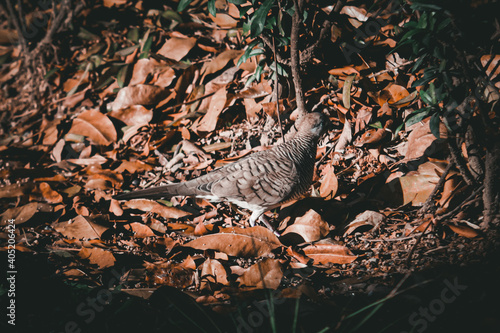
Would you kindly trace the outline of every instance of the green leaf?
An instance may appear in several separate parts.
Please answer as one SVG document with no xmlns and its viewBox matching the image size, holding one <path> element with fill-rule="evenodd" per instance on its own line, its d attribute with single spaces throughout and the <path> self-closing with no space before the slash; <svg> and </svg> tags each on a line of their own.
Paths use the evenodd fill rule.
<svg viewBox="0 0 500 333">
<path fill-rule="evenodd" d="M 436 105 L 438 102 L 436 96 L 435 86 L 434 83 L 430 83 L 429 87 L 428 92 L 431 98 L 432 105 Z"/>
<path fill-rule="evenodd" d="M 137 43 L 139 39 L 139 29 L 137 28 L 132 28 L 127 34 L 127 39 L 135 43 Z"/>
<path fill-rule="evenodd" d="M 261 34 L 264 29 L 265 26 L 268 13 L 274 3 L 274 0 L 265 0 L 265 1 L 255 12 L 252 16 L 251 21 L 251 34 L 254 38 L 255 37 Z"/>
<path fill-rule="evenodd" d="M 177 12 L 181 12 L 185 10 L 193 0 L 181 0 L 178 5 L 177 10 Z"/>
<path fill-rule="evenodd" d="M 183 21 L 180 15 L 176 12 L 172 10 L 168 9 L 163 12 L 161 16 L 166 19 L 173 21 L 178 21 L 176 22 L 182 23 Z"/>
<path fill-rule="evenodd" d="M 411 126 L 414 124 L 419 122 L 428 116 L 432 109 L 429 107 L 427 107 L 422 109 L 416 110 L 408 116 L 406 120 L 405 121 L 406 126 Z"/>
<path fill-rule="evenodd" d="M 88 61 L 84 72 L 81 76 L 79 82 L 67 93 L 66 97 L 70 97 L 71 96 L 76 92 L 86 76 L 90 69 L 92 65 L 92 63 Z"/>
<path fill-rule="evenodd" d="M 238 67 L 243 63 L 247 61 L 252 55 L 252 54 L 255 50 L 254 47 L 261 42 L 259 40 L 255 40 L 251 42 L 247 47 L 244 54 L 242 55 L 238 61 L 237 66 Z M 259 49 L 262 50 L 262 54 L 264 51 L 263 49 Z"/>
<path fill-rule="evenodd" d="M 80 37 L 81 39 L 90 40 L 99 40 L 100 38 L 100 37 L 83 28 L 84 27 L 80 27 L 80 32 L 79 30 L 78 37 Z"/>
<path fill-rule="evenodd" d="M 382 129 L 383 127 L 380 121 L 378 121 L 374 123 L 369 125 L 370 127 L 378 129 Z"/>
<path fill-rule="evenodd" d="M 61 70 L 60 69 L 59 67 L 58 67 L 56 67 L 50 70 L 45 74 L 43 78 L 46 79 L 50 78 L 53 74 Z"/>
<path fill-rule="evenodd" d="M 435 137 L 439 139 L 440 137 L 440 130 L 439 130 L 441 119 L 440 121 L 439 112 L 438 114 L 437 112 L 432 115 L 429 123 L 430 129 L 432 133 Z"/>
<path fill-rule="evenodd" d="M 248 1 L 246 0 L 230 0 L 227 2 L 232 3 L 236 5 L 241 5 L 246 3 Z"/>
<path fill-rule="evenodd" d="M 392 137 L 393 140 L 401 130 L 405 123 L 403 121 L 396 129 L 393 135 L 393 139 Z"/>
<path fill-rule="evenodd" d="M 432 99 L 430 95 L 425 91 L 424 90 L 420 90 L 420 96 L 423 102 L 428 105 L 432 105 Z"/>
<path fill-rule="evenodd" d="M 208 3 L 208 10 L 209 14 L 210 14 L 215 17 L 216 15 L 216 13 L 215 0 L 209 0 Z"/>
<path fill-rule="evenodd" d="M 116 52 L 115 54 L 122 57 L 122 56 L 126 56 L 134 52 L 135 50 L 135 49 L 139 48 L 140 45 L 138 44 L 136 45 L 122 49 Z"/>
<path fill-rule="evenodd" d="M 153 41 L 153 36 L 149 36 L 151 37 L 148 37 L 143 46 L 141 54 L 139 55 L 139 59 L 141 59 L 148 58 Z"/>
<path fill-rule="evenodd" d="M 120 88 L 122 88 L 125 86 L 125 82 L 126 80 L 129 67 L 128 63 L 127 65 L 124 65 L 119 71 L 117 75 L 117 83 Z"/>
</svg>

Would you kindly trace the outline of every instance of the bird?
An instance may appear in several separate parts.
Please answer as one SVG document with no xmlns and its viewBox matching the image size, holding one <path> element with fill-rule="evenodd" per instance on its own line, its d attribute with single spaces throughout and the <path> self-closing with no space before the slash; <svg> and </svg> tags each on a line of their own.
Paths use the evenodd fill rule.
<svg viewBox="0 0 500 333">
<path fill-rule="evenodd" d="M 327 116 L 319 112 L 310 112 L 299 118 L 293 125 L 295 133 L 291 139 L 266 150 L 253 153 L 239 160 L 216 169 L 196 178 L 179 183 L 172 183 L 165 185 L 118 194 L 113 198 L 119 200 L 127 200 L 139 198 L 156 199 L 168 198 L 174 196 L 187 196 L 203 198 L 214 202 L 227 201 L 252 212 L 249 219 L 250 226 L 255 226 L 255 222 L 260 219 L 274 234 L 279 235 L 267 220 L 263 214 L 268 211 L 278 207 L 285 203 L 300 198 L 312 185 L 317 145 L 319 140 L 328 128 L 329 120 Z"/>
</svg>

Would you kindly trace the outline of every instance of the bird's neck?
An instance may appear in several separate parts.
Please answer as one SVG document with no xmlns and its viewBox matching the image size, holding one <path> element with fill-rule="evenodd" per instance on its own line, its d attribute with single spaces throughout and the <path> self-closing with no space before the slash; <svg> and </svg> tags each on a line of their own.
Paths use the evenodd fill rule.
<svg viewBox="0 0 500 333">
<path fill-rule="evenodd" d="M 316 146 L 318 140 L 316 136 L 309 134 L 300 134 L 302 135 L 297 135 L 291 140 L 286 143 L 292 147 L 291 151 L 295 152 L 290 158 L 299 164 L 309 161 L 314 161 L 316 154 Z"/>
</svg>

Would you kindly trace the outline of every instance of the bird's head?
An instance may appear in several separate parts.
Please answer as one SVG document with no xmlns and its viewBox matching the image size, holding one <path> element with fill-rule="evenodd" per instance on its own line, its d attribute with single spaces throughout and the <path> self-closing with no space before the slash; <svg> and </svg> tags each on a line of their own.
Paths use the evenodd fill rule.
<svg viewBox="0 0 500 333">
<path fill-rule="evenodd" d="M 300 119 L 299 120 L 300 123 L 298 124 L 297 129 L 298 132 L 303 134 L 312 135 L 318 138 L 322 136 L 327 130 L 329 126 L 330 122 L 327 116 L 322 113 L 318 112 L 314 112 L 307 114 Z"/>
</svg>

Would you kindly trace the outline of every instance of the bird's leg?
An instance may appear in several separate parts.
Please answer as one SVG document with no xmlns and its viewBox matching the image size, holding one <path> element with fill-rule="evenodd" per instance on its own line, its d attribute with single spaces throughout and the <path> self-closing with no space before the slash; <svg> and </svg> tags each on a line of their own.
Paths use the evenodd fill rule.
<svg viewBox="0 0 500 333">
<path fill-rule="evenodd" d="M 269 229 L 278 237 L 280 237 L 280 235 L 270 223 L 263 213 L 261 216 L 260 214 L 259 220 Z"/>
<path fill-rule="evenodd" d="M 254 211 L 251 215 L 249 219 L 249 223 L 251 227 L 255 226 L 255 223 L 258 218 L 260 221 L 279 238 L 280 235 L 270 223 L 267 219 L 263 213 L 263 211 Z"/>
</svg>

